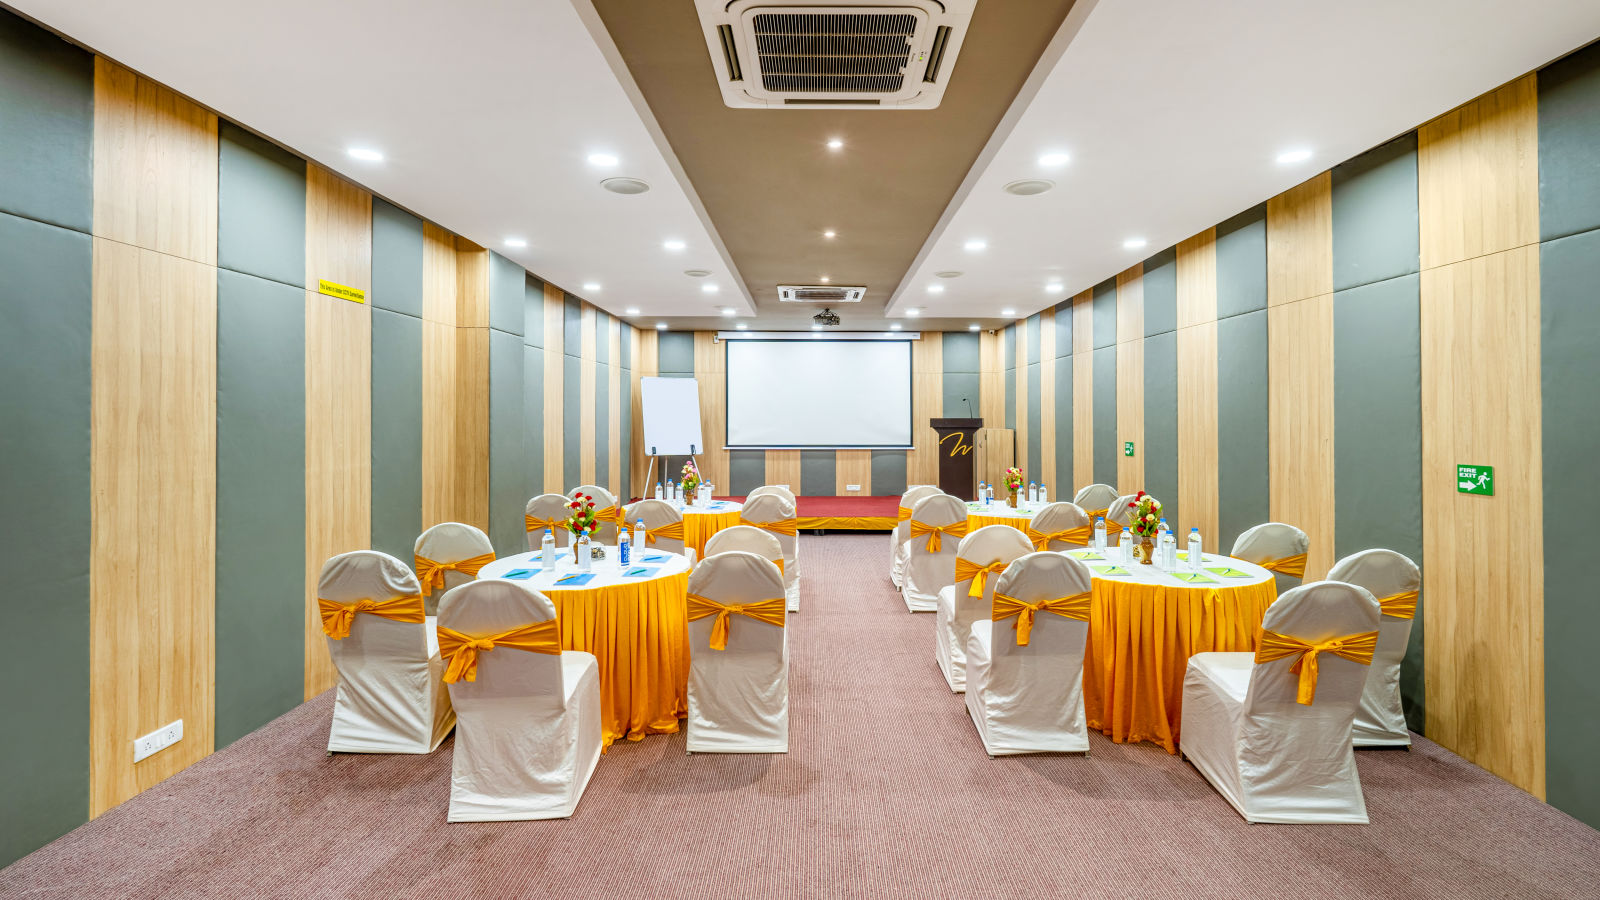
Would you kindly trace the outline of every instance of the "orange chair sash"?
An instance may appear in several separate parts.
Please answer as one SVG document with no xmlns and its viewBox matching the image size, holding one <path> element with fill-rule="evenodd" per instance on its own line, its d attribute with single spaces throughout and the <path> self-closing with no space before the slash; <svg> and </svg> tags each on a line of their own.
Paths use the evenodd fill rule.
<svg viewBox="0 0 1600 900">
<path fill-rule="evenodd" d="M 1109 507 L 1100 509 L 1086 511 L 1092 527 L 1093 521 L 1098 517 L 1105 517 L 1109 518 Z"/>
<path fill-rule="evenodd" d="M 525 531 L 532 532 L 538 529 L 542 529 L 547 528 L 553 531 L 565 529 L 565 519 L 542 519 L 529 515 L 525 515 Z"/>
<path fill-rule="evenodd" d="M 655 544 L 659 538 L 664 539 L 683 541 L 685 538 L 684 523 L 680 520 L 652 528 L 645 528 L 646 544 Z"/>
<path fill-rule="evenodd" d="M 1293 577 L 1303 578 L 1308 554 L 1302 553 L 1292 556 L 1269 560 L 1258 563 L 1263 568 Z"/>
<path fill-rule="evenodd" d="M 495 553 L 488 553 L 458 561 L 438 562 L 419 555 L 414 555 L 415 567 L 424 592 L 432 593 L 445 587 L 445 573 L 452 570 L 475 578 L 484 565 L 495 560 Z"/>
<path fill-rule="evenodd" d="M 1042 600 L 1032 603 L 1026 603 L 1016 598 L 996 591 L 993 596 L 992 619 L 997 622 L 1015 616 L 1019 619 L 1013 626 L 1018 646 L 1027 646 L 1037 613 L 1042 611 L 1087 622 L 1089 616 L 1091 595 L 1087 592 L 1074 595 Z"/>
<path fill-rule="evenodd" d="M 772 533 L 793 536 L 798 534 L 797 520 L 793 518 L 766 522 L 760 522 L 749 520 L 741 515 L 740 522 L 741 524 L 755 527 Z"/>
<path fill-rule="evenodd" d="M 349 635 L 355 614 L 362 613 L 374 615 L 405 623 L 420 624 L 425 621 L 424 603 L 420 595 L 394 597 L 383 601 L 375 601 L 369 598 L 361 598 L 351 605 L 318 598 L 318 602 L 324 633 L 333 640 L 341 640 Z"/>
<path fill-rule="evenodd" d="M 471 636 L 443 627 L 437 627 L 440 654 L 449 665 L 442 679 L 447 683 L 455 683 L 463 678 L 469 682 L 475 682 L 479 654 L 501 647 L 554 655 L 561 653 L 558 619 L 552 619 L 523 626 L 500 633 L 483 636 Z"/>
<path fill-rule="evenodd" d="M 927 535 L 926 550 L 931 553 L 937 553 L 942 551 L 942 536 L 947 536 L 959 538 L 966 536 L 968 529 L 967 521 L 962 521 L 942 526 L 936 526 L 910 519 L 909 528 L 911 539 Z"/>
<path fill-rule="evenodd" d="M 1030 527 L 1025 527 L 1026 534 L 1033 542 L 1037 550 L 1043 551 L 1048 550 L 1051 542 L 1056 541 L 1086 545 L 1093 538 L 1093 524 L 1049 533 L 1039 532 Z"/>
<path fill-rule="evenodd" d="M 731 615 L 743 615 L 779 627 L 784 627 L 786 603 L 785 597 L 773 598 L 752 603 L 732 605 L 725 605 L 696 594 L 688 593 L 688 621 L 693 621 L 712 616 L 716 616 L 710 637 L 710 648 L 714 650 L 726 650 Z"/>
<path fill-rule="evenodd" d="M 1370 665 L 1376 646 L 1378 631 L 1340 636 L 1315 644 L 1263 629 L 1255 660 L 1257 664 L 1294 656 L 1298 657 L 1290 668 L 1291 672 L 1299 675 L 1296 701 L 1303 705 L 1312 705 L 1318 678 L 1318 654 L 1330 653 L 1363 665 Z"/>
<path fill-rule="evenodd" d="M 909 521 L 913 513 L 912 509 L 904 506 L 899 506 L 897 512 L 897 521 Z"/>
<path fill-rule="evenodd" d="M 1002 572 L 1009 565 L 1011 561 L 1000 560 L 984 565 L 958 558 L 955 563 L 955 578 L 958 583 L 963 580 L 971 579 L 971 585 L 968 591 L 968 597 L 979 597 L 983 596 L 986 579 L 989 574 Z"/>
<path fill-rule="evenodd" d="M 617 506 L 609 506 L 595 511 L 595 518 L 597 522 L 603 522 L 607 521 L 614 522 L 620 526 L 625 526 L 626 522 L 626 511 L 623 507 Z"/>
<path fill-rule="evenodd" d="M 1405 619 L 1414 619 L 1419 595 L 1419 590 L 1410 590 L 1386 597 L 1377 598 L 1380 606 L 1382 615 Z"/>
</svg>

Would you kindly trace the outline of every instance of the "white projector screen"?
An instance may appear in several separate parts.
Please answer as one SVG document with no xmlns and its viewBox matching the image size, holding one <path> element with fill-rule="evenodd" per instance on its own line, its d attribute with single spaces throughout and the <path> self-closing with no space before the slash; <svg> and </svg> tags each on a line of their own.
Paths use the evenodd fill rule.
<svg viewBox="0 0 1600 900">
<path fill-rule="evenodd" d="M 731 449 L 782 448 L 910 448 L 912 444 L 912 370 L 910 341 L 801 339 L 797 340 L 727 340 L 727 447 Z"/>
</svg>

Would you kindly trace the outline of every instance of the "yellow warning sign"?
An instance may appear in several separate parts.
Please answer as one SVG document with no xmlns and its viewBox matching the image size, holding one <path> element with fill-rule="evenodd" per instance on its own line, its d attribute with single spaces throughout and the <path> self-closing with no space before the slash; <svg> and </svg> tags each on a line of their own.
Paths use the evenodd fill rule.
<svg viewBox="0 0 1600 900">
<path fill-rule="evenodd" d="M 365 303 L 365 292 L 359 289 L 322 279 L 319 282 L 319 293 L 360 303 Z"/>
</svg>

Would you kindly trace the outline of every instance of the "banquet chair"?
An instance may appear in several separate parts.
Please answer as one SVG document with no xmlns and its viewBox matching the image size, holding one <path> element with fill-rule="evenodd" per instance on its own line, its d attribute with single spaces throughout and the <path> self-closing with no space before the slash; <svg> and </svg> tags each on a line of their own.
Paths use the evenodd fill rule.
<svg viewBox="0 0 1600 900">
<path fill-rule="evenodd" d="M 1356 713 L 1352 733 L 1355 747 L 1411 746 L 1411 736 L 1404 717 L 1399 688 L 1401 665 L 1407 649 L 1421 585 L 1421 571 L 1412 560 L 1397 552 L 1384 549 L 1371 549 L 1348 556 L 1334 565 L 1326 580 L 1350 583 L 1366 589 L 1377 599 L 1381 612 L 1378 642 Z"/>
<path fill-rule="evenodd" d="M 414 545 L 414 567 L 422 589 L 426 615 L 436 615 L 439 598 L 448 590 L 475 579 L 482 566 L 495 560 L 495 553 L 491 541 L 483 531 L 471 525 L 453 522 L 435 524 L 420 535 Z"/>
<path fill-rule="evenodd" d="M 602 740 L 599 669 L 595 656 L 583 651 L 562 651 L 556 608 L 546 596 L 520 582 L 490 579 L 454 588 L 440 603 L 439 638 L 447 666 L 443 676 L 459 718 L 453 753 L 448 822 L 550 819 L 571 817 L 600 757 Z"/>
<path fill-rule="evenodd" d="M 334 556 L 323 565 L 317 583 L 318 604 L 329 653 L 338 678 L 327 748 L 329 752 L 426 754 L 432 752 L 455 725 L 456 715 L 441 680 L 444 671 L 432 620 L 426 617 L 417 576 L 398 559 L 378 551 L 362 550 Z"/>
<path fill-rule="evenodd" d="M 1190 657 L 1183 686 L 1179 750 L 1248 822 L 1367 824 L 1368 819 L 1351 742 L 1352 725 L 1378 635 L 1380 608 L 1366 588 L 1324 580 L 1292 589 L 1267 608 L 1256 653 L 1204 652 Z"/>
<path fill-rule="evenodd" d="M 614 495 L 605 488 L 595 485 L 581 485 L 566 494 L 568 502 L 580 494 L 589 496 L 594 501 L 596 519 L 594 532 L 590 536 L 592 541 L 604 544 L 616 544 L 618 527 L 625 513 Z"/>
<path fill-rule="evenodd" d="M 955 582 L 954 571 L 959 542 L 967 533 L 967 507 L 961 499 L 947 494 L 937 494 L 918 501 L 908 522 L 907 559 L 904 572 L 903 600 L 910 612 L 930 612 L 936 610 L 939 590 Z"/>
<path fill-rule="evenodd" d="M 1133 510 L 1129 507 L 1129 503 L 1134 503 L 1137 495 L 1122 495 L 1115 498 L 1111 503 L 1105 515 L 1108 533 L 1113 533 L 1119 528 L 1131 528 L 1131 517 Z"/>
<path fill-rule="evenodd" d="M 1257 564 L 1273 572 L 1277 592 L 1281 595 L 1289 589 L 1302 583 L 1309 547 L 1309 539 L 1305 532 L 1294 526 L 1281 523 L 1269 522 L 1249 528 L 1237 538 L 1229 556 Z"/>
<path fill-rule="evenodd" d="M 719 553 L 734 551 L 750 552 L 772 561 L 781 573 L 785 568 L 783 548 L 777 536 L 752 526 L 741 525 L 728 528 L 714 534 L 706 541 L 705 552 L 707 557 Z"/>
<path fill-rule="evenodd" d="M 1082 671 L 1088 627 L 1091 575 L 1084 563 L 1058 552 L 1034 552 L 1015 559 L 994 582 L 991 618 L 972 622 L 966 644 L 966 705 L 989 756 L 1047 752 L 1089 752 L 1082 686 Z"/>
<path fill-rule="evenodd" d="M 775 494 L 783 498 L 792 505 L 797 505 L 796 495 L 787 487 L 780 485 L 763 485 L 751 491 L 746 497 L 746 502 L 761 494 Z"/>
<path fill-rule="evenodd" d="M 890 580 L 898 590 L 904 585 L 904 566 L 909 550 L 907 543 L 909 536 L 909 521 L 915 503 L 926 497 L 938 495 L 940 491 L 937 487 L 928 485 L 919 485 L 908 488 L 903 494 L 897 510 L 897 524 L 890 534 L 891 545 L 890 564 Z"/>
<path fill-rule="evenodd" d="M 767 493 L 746 500 L 740 515 L 740 523 L 758 528 L 771 534 L 778 539 L 783 548 L 784 561 L 783 574 L 788 612 L 798 612 L 800 608 L 799 574 L 797 557 L 798 545 L 797 529 L 794 504 L 775 493 Z"/>
<path fill-rule="evenodd" d="M 1033 546 L 1023 532 L 1009 525 L 995 524 L 980 528 L 960 540 L 954 568 L 954 583 L 939 589 L 936 602 L 935 653 L 936 660 L 952 692 L 963 692 L 966 688 L 966 645 L 973 623 L 990 615 L 995 583 L 1001 573 L 1015 560 L 1033 551 Z"/>
<path fill-rule="evenodd" d="M 1054 502 L 1047 505 L 1035 513 L 1024 530 L 1027 536 L 1033 543 L 1036 550 L 1058 551 L 1088 546 L 1093 537 L 1093 524 L 1081 508 L 1070 502 Z"/>
<path fill-rule="evenodd" d="M 525 508 L 525 525 L 529 551 L 539 551 L 545 529 L 551 529 L 557 547 L 570 547 L 570 534 L 563 525 L 571 509 L 567 505 L 570 501 L 562 494 L 546 493 L 530 499 Z"/>
<path fill-rule="evenodd" d="M 784 582 L 772 561 L 747 551 L 726 551 L 707 556 L 694 570 L 688 581 L 689 661 L 686 752 L 759 753 L 786 753 L 788 749 L 788 696 Z"/>
<path fill-rule="evenodd" d="M 649 549 L 686 555 L 692 567 L 695 561 L 695 551 L 691 548 L 686 548 L 683 516 L 673 505 L 663 500 L 645 499 L 633 504 L 626 509 L 626 522 L 633 523 L 643 520 L 646 531 L 644 535 L 634 534 L 631 539 L 634 543 L 632 552 L 637 554 Z"/>
<path fill-rule="evenodd" d="M 1092 526 L 1095 518 L 1107 515 L 1110 507 L 1118 496 L 1118 492 L 1112 486 L 1101 483 L 1094 483 L 1082 488 L 1076 493 L 1073 502 L 1086 512 Z"/>
</svg>

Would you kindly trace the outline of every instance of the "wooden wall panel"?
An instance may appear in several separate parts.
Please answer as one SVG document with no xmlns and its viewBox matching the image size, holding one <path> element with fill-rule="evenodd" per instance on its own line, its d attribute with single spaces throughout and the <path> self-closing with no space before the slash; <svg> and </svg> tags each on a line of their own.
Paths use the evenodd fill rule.
<svg viewBox="0 0 1600 900">
<path fill-rule="evenodd" d="M 452 518 L 454 480 L 449 470 L 455 439 L 457 398 L 454 377 L 457 365 L 456 315 L 456 256 L 453 234 L 425 221 L 424 232 L 422 390 L 422 524 L 424 528 Z"/>
<path fill-rule="evenodd" d="M 913 365 L 913 429 L 915 449 L 910 452 L 907 463 L 907 484 L 938 484 L 938 450 L 936 433 L 928 423 L 931 419 L 943 416 L 943 334 L 935 332 L 926 332 L 912 345 Z M 770 484 L 774 478 L 774 450 L 767 453 L 767 477 Z M 795 452 L 795 474 L 798 479 L 799 452 Z"/>
<path fill-rule="evenodd" d="M 1144 335 L 1144 307 L 1142 262 L 1116 275 L 1117 329 L 1116 342 L 1120 344 L 1142 339 Z M 1122 382 L 1119 375 L 1119 387 Z"/>
<path fill-rule="evenodd" d="M 608 470 L 605 474 L 605 484 L 624 501 L 632 497 L 631 486 L 622 482 L 622 458 L 630 449 L 623 447 L 622 416 L 621 369 L 623 330 L 633 330 L 614 317 L 610 317 L 604 338 L 608 343 L 609 363 L 607 372 L 608 406 L 608 430 L 609 442 L 607 450 Z"/>
<path fill-rule="evenodd" d="M 211 753 L 214 739 L 214 627 L 216 471 L 216 269 L 195 262 L 97 237 L 93 261 L 91 465 L 92 525 L 90 568 L 90 815 L 97 815 Z M 136 738 L 181 717 L 186 735 L 181 742 L 136 764 L 131 749 Z"/>
<path fill-rule="evenodd" d="M 1095 482 L 1093 451 L 1094 424 L 1093 409 L 1093 292 L 1091 288 L 1075 296 L 1072 302 L 1072 336 L 1073 396 L 1072 400 L 1073 420 L 1073 483 L 1070 487 L 1073 493 Z M 1067 485 L 1062 485 L 1062 495 L 1066 496 Z"/>
<path fill-rule="evenodd" d="M 800 491 L 802 474 L 800 450 L 767 450 L 765 458 L 765 475 L 766 485 L 785 485 L 798 495 Z"/>
<path fill-rule="evenodd" d="M 1214 227 L 1178 243 L 1176 250 L 1176 300 L 1177 326 L 1181 328 L 1215 321 L 1217 317 L 1217 271 Z"/>
<path fill-rule="evenodd" d="M 569 487 L 564 482 L 564 411 L 565 405 L 564 382 L 564 292 L 559 288 L 546 282 L 544 286 L 544 453 L 544 492 L 565 494 Z"/>
<path fill-rule="evenodd" d="M 454 380 L 454 428 L 449 475 L 452 481 L 450 519 L 488 530 L 489 508 L 489 321 L 491 260 L 489 251 L 457 236 L 455 240 L 456 272 L 456 348 Z"/>
<path fill-rule="evenodd" d="M 1015 367 L 1013 371 L 1015 401 L 1014 414 L 1016 447 L 1014 454 L 1019 466 L 1025 469 L 1024 476 L 1027 481 L 1038 482 L 1039 473 L 1027 471 L 1029 443 L 1031 436 L 1028 419 L 1029 402 L 1027 368 L 1028 319 L 1016 320 L 1013 330 Z"/>
<path fill-rule="evenodd" d="M 1144 340 L 1142 263 L 1117 275 L 1117 413 L 1119 453 L 1123 453 L 1121 445 L 1129 440 L 1135 443 L 1135 455 L 1131 457 L 1124 454 L 1118 456 L 1118 490 L 1122 493 L 1133 493 L 1144 488 Z"/>
<path fill-rule="evenodd" d="M 1055 312 L 1053 308 L 1047 308 L 1040 314 L 1040 353 L 1041 387 L 1040 406 L 1041 412 L 1040 427 L 1041 467 L 1040 478 L 1047 487 L 1051 498 L 1072 500 L 1071 486 L 1059 483 L 1057 479 L 1056 450 L 1057 442 L 1055 365 L 1056 341 Z"/>
<path fill-rule="evenodd" d="M 836 477 L 836 495 L 841 496 L 869 496 L 873 495 L 871 479 L 871 450 L 837 450 L 836 455 L 835 471 Z M 850 490 L 848 485 L 857 485 L 856 489 Z"/>
<path fill-rule="evenodd" d="M 595 307 L 585 303 L 581 305 L 580 322 L 580 402 L 579 471 L 581 484 L 596 484 L 597 372 L 597 319 Z"/>
<path fill-rule="evenodd" d="M 1426 269 L 1500 251 L 1530 245 L 1538 241 L 1538 178 L 1537 75 L 1528 74 L 1418 128 L 1418 182 L 1421 265 Z"/>
<path fill-rule="evenodd" d="M 1295 302 L 1330 293 L 1333 288 L 1331 173 L 1325 172 L 1267 201 L 1268 305 L 1272 306 Z"/>
<path fill-rule="evenodd" d="M 337 554 L 371 547 L 371 306 L 317 293 L 314 287 L 305 291 L 305 356 L 306 564 L 304 694 L 309 699 L 334 685 L 336 677 L 323 636 L 315 592 L 322 563 Z M 307 167 L 306 284 L 313 287 L 323 279 L 371 292 L 371 194 L 314 164 Z"/>
<path fill-rule="evenodd" d="M 629 340 L 633 341 L 631 378 L 633 387 L 632 424 L 632 447 L 628 450 L 632 455 L 632 490 L 635 495 L 643 497 L 653 497 L 654 484 L 661 473 L 650 471 L 651 460 L 647 456 L 642 420 L 641 381 L 643 377 L 652 377 L 659 374 L 658 332 L 651 330 L 641 330 L 629 327 Z"/>
<path fill-rule="evenodd" d="M 1176 266 L 1178 330 L 1176 336 L 1178 391 L 1178 510 L 1184 520 L 1171 524 L 1180 535 L 1192 527 L 1199 527 L 1203 535 L 1219 534 L 1218 439 L 1218 358 L 1215 229 L 1209 229 L 1178 244 Z"/>
<path fill-rule="evenodd" d="M 979 415 L 987 427 L 1004 427 L 1005 420 L 1004 351 L 1002 333 L 984 331 L 979 334 L 980 365 Z"/>
<path fill-rule="evenodd" d="M 715 331 L 696 331 L 694 335 L 694 372 L 698 384 L 702 424 L 702 437 L 707 443 L 706 449 L 698 458 L 703 475 L 723 492 L 730 483 L 729 453 L 725 448 L 726 425 L 725 347 L 714 339 Z"/>
<path fill-rule="evenodd" d="M 1335 489 L 1333 379 L 1333 296 L 1329 294 L 1268 308 L 1269 434 L 1269 503 L 1271 519 L 1301 527 L 1311 540 L 1304 581 L 1321 580 L 1334 561 Z"/>
<path fill-rule="evenodd" d="M 218 209 L 217 176 L 217 116 L 164 87 L 100 56 L 95 57 L 93 234 L 100 237 L 210 265 L 216 264 Z"/>
</svg>

